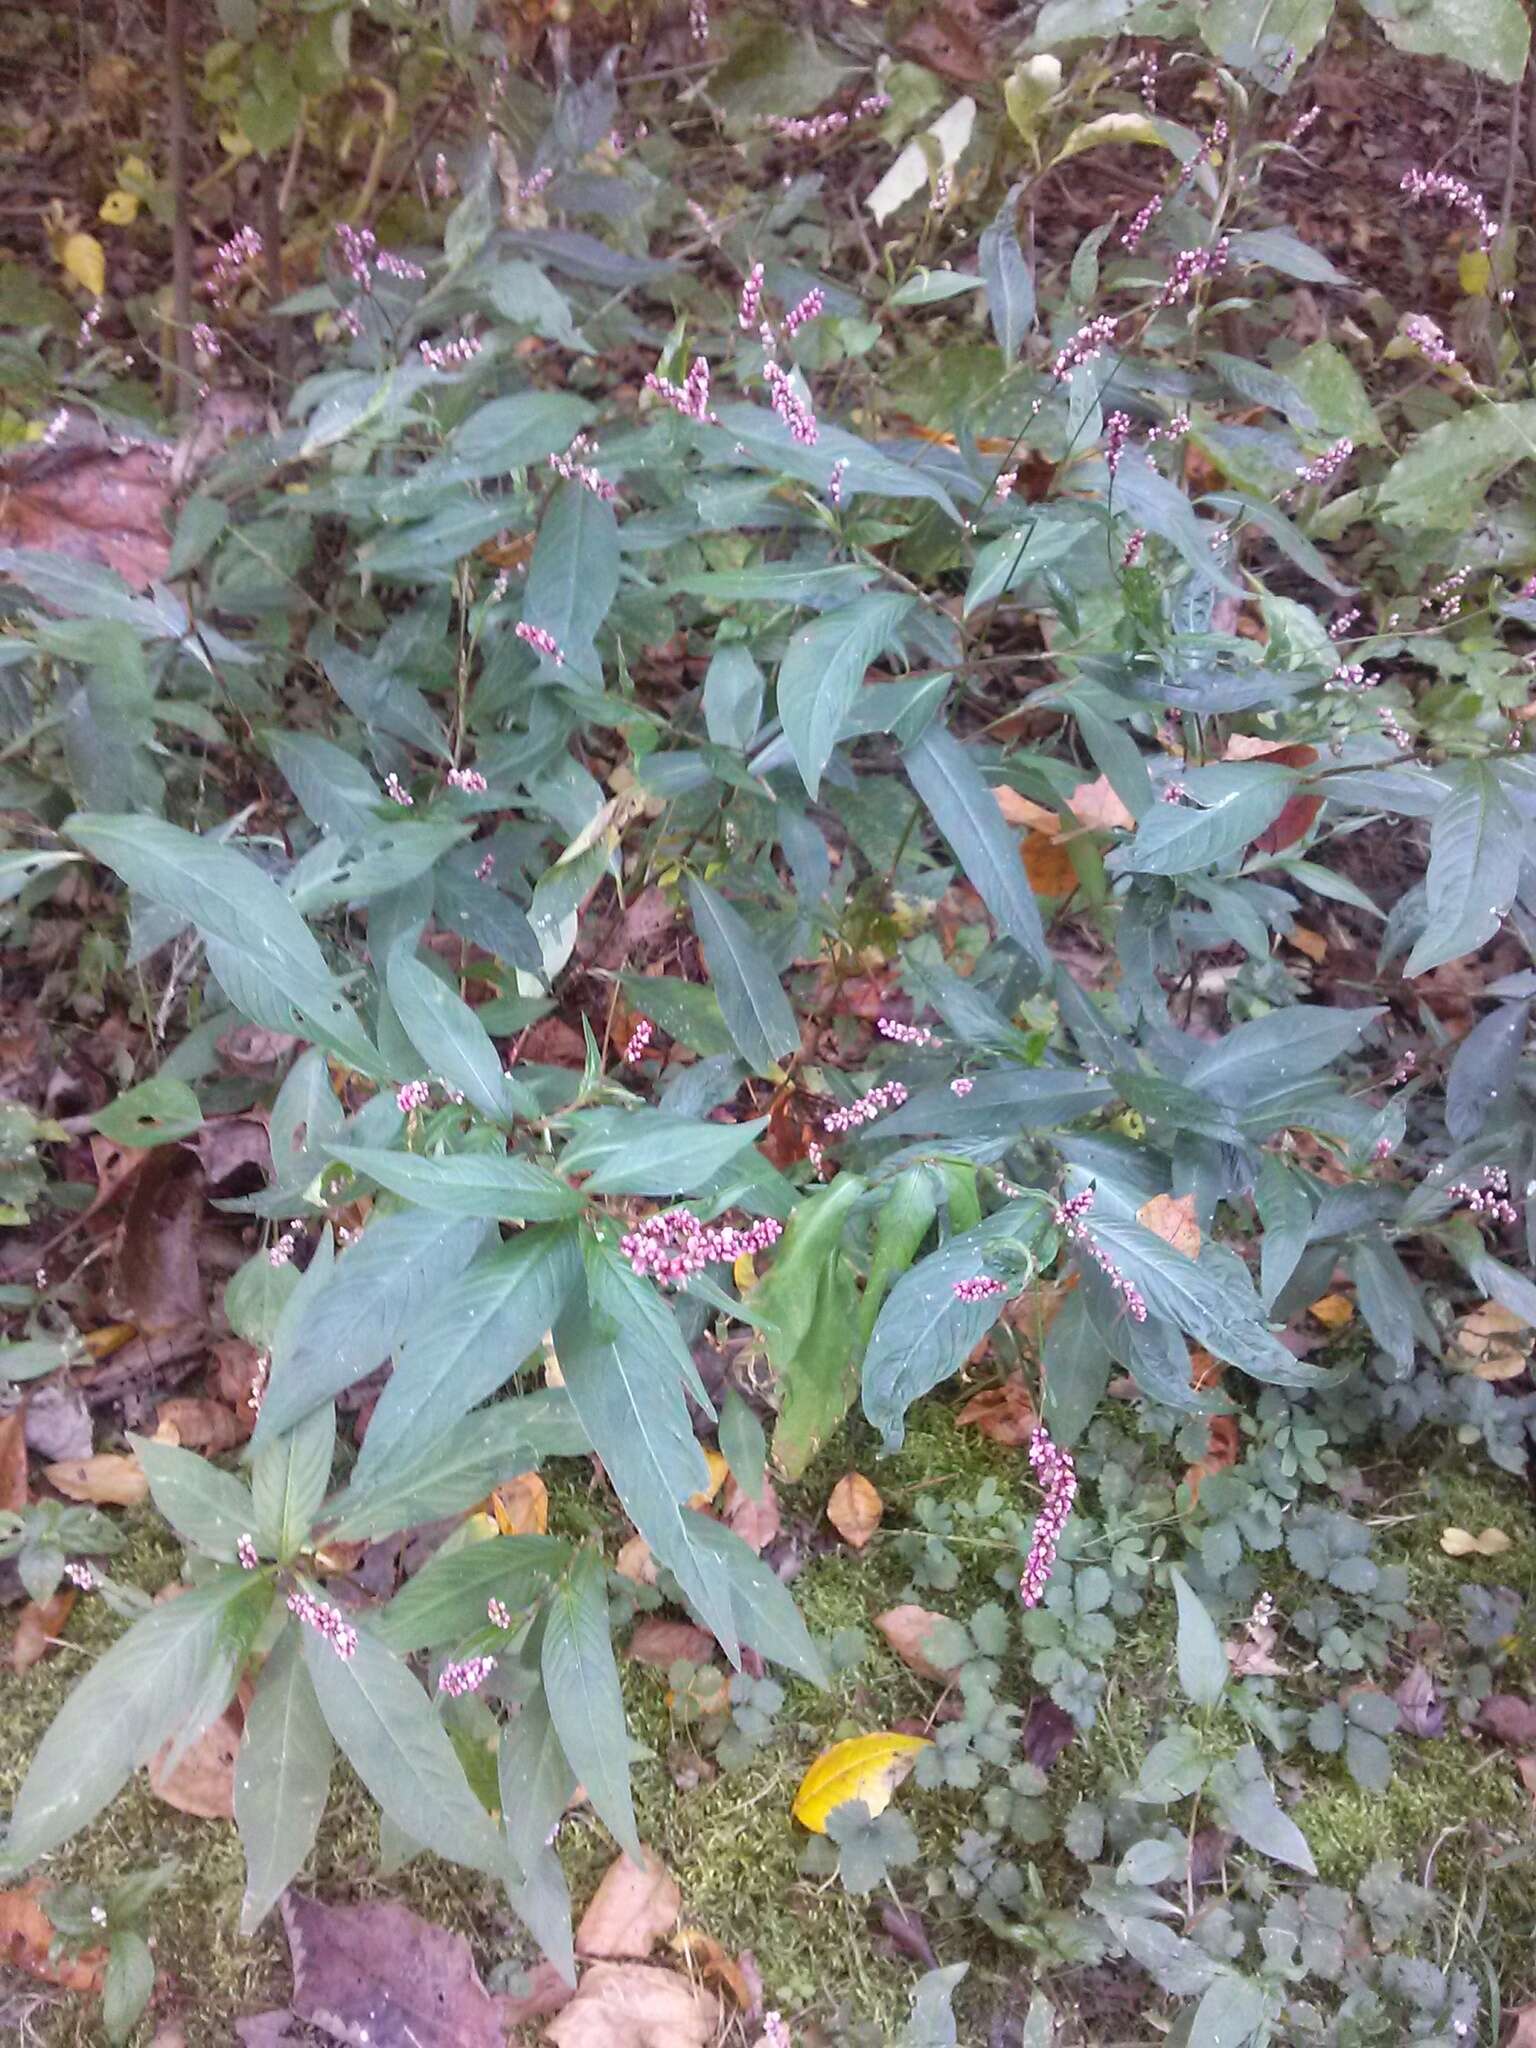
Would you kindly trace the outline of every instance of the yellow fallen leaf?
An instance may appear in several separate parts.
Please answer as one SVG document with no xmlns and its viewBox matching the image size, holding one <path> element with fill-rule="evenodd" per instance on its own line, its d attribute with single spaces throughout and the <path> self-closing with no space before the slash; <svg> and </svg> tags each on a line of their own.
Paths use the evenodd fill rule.
<svg viewBox="0 0 1536 2048">
<path fill-rule="evenodd" d="M 1059 838 L 1042 832 L 1029 831 L 1022 842 L 1021 849 L 1024 867 L 1031 886 L 1037 895 L 1056 897 L 1069 895 L 1077 887 L 1078 877 L 1069 852 Z"/>
<path fill-rule="evenodd" d="M 1458 1321 L 1449 1362 L 1485 1381 L 1496 1382 L 1514 1378 L 1527 1369 L 1536 1335 L 1520 1316 L 1492 1301 L 1481 1302 Z"/>
<path fill-rule="evenodd" d="M 1124 112 L 1104 115 L 1073 130 L 1054 160 L 1057 165 L 1082 152 L 1103 144 L 1137 143 L 1166 149 L 1170 146 L 1146 115 Z"/>
<path fill-rule="evenodd" d="M 148 1482 L 137 1460 L 131 1455 L 99 1453 L 87 1458 L 50 1464 L 44 1468 L 45 1475 L 57 1491 L 69 1499 L 104 1505 L 129 1506 L 140 1504 L 148 1495 Z"/>
<path fill-rule="evenodd" d="M 1491 1557 L 1501 1555 L 1512 1547 L 1512 1540 L 1505 1531 L 1492 1527 L 1485 1528 L 1478 1536 L 1458 1527 L 1448 1527 L 1441 1533 L 1440 1546 L 1447 1555 L 1454 1557 L 1477 1555 Z"/>
<path fill-rule="evenodd" d="M 854 1472 L 844 1476 L 831 1491 L 826 1511 L 828 1520 L 849 1545 L 857 1550 L 865 1547 L 878 1529 L 883 1513 L 883 1501 L 878 1491 L 864 1475 Z"/>
<path fill-rule="evenodd" d="M 734 1260 L 732 1268 L 733 1282 L 742 1294 L 747 1294 L 756 1283 L 756 1273 L 753 1255 L 749 1252 L 744 1252 Z"/>
<path fill-rule="evenodd" d="M 729 1465 L 724 1456 L 717 1450 L 710 1449 L 704 1452 L 709 1469 L 709 1482 L 706 1488 L 690 1497 L 687 1504 L 692 1509 L 698 1510 L 709 1506 L 720 1491 L 729 1475 Z"/>
<path fill-rule="evenodd" d="M 122 189 L 115 189 L 106 195 L 98 210 L 98 217 L 107 224 L 117 226 L 127 226 L 135 220 L 140 209 L 140 200 L 137 195 Z"/>
<path fill-rule="evenodd" d="M 1190 1259 L 1198 1258 L 1202 1240 L 1196 1216 L 1196 1203 L 1193 1195 L 1178 1197 L 1167 1194 L 1161 1194 L 1152 1198 L 1137 1211 L 1137 1220 L 1174 1249 Z"/>
<path fill-rule="evenodd" d="M 1462 293 L 1469 297 L 1486 297 L 1492 276 L 1492 264 L 1486 249 L 1464 250 L 1458 260 L 1458 280 Z"/>
<path fill-rule="evenodd" d="M 930 1744 L 926 1738 L 891 1732 L 882 1732 L 848 1739 L 829 1748 L 815 1759 L 802 1780 L 791 1809 L 793 1817 L 812 1832 L 825 1833 L 826 1817 L 840 1805 L 853 1801 L 862 1801 L 872 1817 L 886 1810 L 896 1789 L 912 1769 L 917 1755 Z"/>
<path fill-rule="evenodd" d="M 84 1334 L 83 1339 L 85 1349 L 93 1360 L 102 1361 L 137 1335 L 136 1327 L 130 1323 L 115 1323 L 100 1327 Z"/>
<path fill-rule="evenodd" d="M 92 234 L 77 230 L 66 236 L 59 246 L 58 257 L 63 269 L 86 291 L 96 298 L 102 297 L 105 290 L 105 260 L 102 245 Z"/>
<path fill-rule="evenodd" d="M 542 1535 L 548 1531 L 548 1494 L 544 1481 L 536 1473 L 525 1473 L 507 1482 L 492 1492 L 490 1503 L 499 1531 L 504 1535 Z"/>
<path fill-rule="evenodd" d="M 1354 1304 L 1348 1297 L 1337 1293 L 1330 1293 L 1309 1305 L 1309 1313 L 1327 1329 L 1341 1329 L 1353 1320 Z"/>
<path fill-rule="evenodd" d="M 1289 943 L 1301 951 L 1316 964 L 1320 964 L 1326 959 L 1328 952 L 1328 942 L 1323 936 L 1300 924 L 1294 924 L 1286 936 Z"/>
</svg>

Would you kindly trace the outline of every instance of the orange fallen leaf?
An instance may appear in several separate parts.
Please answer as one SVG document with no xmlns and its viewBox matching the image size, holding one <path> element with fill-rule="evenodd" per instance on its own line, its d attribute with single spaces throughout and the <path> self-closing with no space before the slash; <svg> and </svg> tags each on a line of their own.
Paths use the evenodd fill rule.
<svg viewBox="0 0 1536 2048">
<path fill-rule="evenodd" d="M 895 1653 L 907 1667 L 922 1677 L 945 1683 L 954 1677 L 956 1667 L 940 1665 L 929 1656 L 925 1647 L 936 1626 L 947 1618 L 912 1603 L 891 1608 L 875 1617 L 875 1625 Z"/>
<path fill-rule="evenodd" d="M 1316 964 L 1321 964 L 1327 957 L 1329 949 L 1328 942 L 1321 934 L 1299 924 L 1294 924 L 1286 935 L 1288 943 L 1302 952 Z"/>
<path fill-rule="evenodd" d="M 87 1458 L 51 1464 L 44 1468 L 45 1476 L 58 1492 L 70 1499 L 101 1505 L 132 1506 L 142 1503 L 148 1497 L 148 1482 L 136 1459 L 128 1454 L 99 1453 Z"/>
<path fill-rule="evenodd" d="M 0 1961 L 33 1977 L 74 1992 L 89 1994 L 101 1991 L 106 1957 L 105 1949 L 91 1949 L 78 1956 L 49 1956 L 55 1932 L 39 1901 L 40 1880 L 21 1888 L 0 1892 Z"/>
<path fill-rule="evenodd" d="M 701 1664 L 711 1659 L 715 1646 L 714 1639 L 704 1630 L 690 1623 L 649 1614 L 638 1622 L 626 1647 L 630 1660 L 665 1671 L 679 1659 Z"/>
<path fill-rule="evenodd" d="M 762 1477 L 762 1498 L 755 1500 L 741 1488 L 734 1477 L 728 1480 L 721 1501 L 722 1520 L 758 1555 L 779 1534 L 782 1518 L 777 1494 L 771 1475 L 765 1471 Z"/>
<path fill-rule="evenodd" d="M 995 785 L 992 792 L 999 811 L 1007 824 L 1015 828 L 1052 837 L 1059 836 L 1061 829 L 1061 820 L 1056 812 L 1025 797 L 1006 785 Z"/>
<path fill-rule="evenodd" d="M 1308 1312 L 1327 1329 L 1334 1330 L 1343 1328 L 1353 1320 L 1355 1311 L 1353 1302 L 1346 1296 L 1338 1293 L 1331 1293 L 1310 1304 Z"/>
<path fill-rule="evenodd" d="M 668 1944 L 671 1950 L 683 1960 L 692 1975 L 708 1984 L 724 1989 L 739 2008 L 745 2012 L 754 2003 L 754 1994 L 743 1970 L 721 1943 L 701 1928 L 678 1928 Z"/>
<path fill-rule="evenodd" d="M 687 1505 L 696 1510 L 708 1507 L 719 1493 L 730 1475 L 728 1462 L 718 1450 L 705 1450 L 705 1456 L 709 1469 L 709 1481 L 707 1487 L 689 1498 Z"/>
<path fill-rule="evenodd" d="M 1068 809 L 1080 825 L 1097 830 L 1132 830 L 1135 822 L 1125 805 L 1110 783 L 1107 776 L 1101 774 L 1096 780 L 1080 784 L 1067 799 Z"/>
<path fill-rule="evenodd" d="M 500 1533 L 504 1535 L 542 1535 L 548 1531 L 548 1496 L 546 1484 L 536 1473 L 525 1473 L 499 1486 L 491 1495 L 491 1509 Z"/>
<path fill-rule="evenodd" d="M 1522 1318 L 1493 1301 L 1483 1301 L 1461 1318 L 1456 1326 L 1450 1362 L 1479 1378 L 1494 1383 L 1517 1377 L 1528 1368 L 1536 1335 Z"/>
<path fill-rule="evenodd" d="M 1198 1499 L 1201 1483 L 1205 1477 L 1230 1468 L 1237 1462 L 1240 1446 L 1239 1424 L 1234 1416 L 1221 1415 L 1208 1418 L 1207 1449 L 1202 1458 L 1187 1467 L 1184 1478 L 1190 1492 L 1192 1506 Z"/>
<path fill-rule="evenodd" d="M 28 1504 L 27 1457 L 23 1407 L 0 1419 L 0 1511 L 21 1513 Z"/>
<path fill-rule="evenodd" d="M 76 1589 L 64 1585 L 44 1604 L 29 1600 L 21 1612 L 10 1652 L 12 1668 L 19 1673 L 27 1671 L 50 1652 L 68 1619 L 77 1598 Z"/>
<path fill-rule="evenodd" d="M 878 1528 L 883 1514 L 883 1500 L 874 1485 L 860 1473 L 853 1472 L 844 1476 L 832 1490 L 826 1509 L 827 1519 L 853 1549 L 864 1549 Z"/>
<path fill-rule="evenodd" d="M 1196 1204 L 1194 1195 L 1178 1197 L 1168 1194 L 1161 1194 L 1152 1198 L 1137 1211 L 1137 1220 L 1174 1249 L 1192 1259 L 1197 1258 L 1201 1248 L 1201 1234 L 1196 1217 Z"/>
<path fill-rule="evenodd" d="M 658 1572 L 655 1560 L 644 1538 L 637 1534 L 627 1539 L 620 1549 L 615 1562 L 615 1568 L 619 1575 L 624 1576 L 641 1585 L 654 1586 L 657 1581 Z"/>
<path fill-rule="evenodd" d="M 608 1868 L 575 1932 L 575 1952 L 583 1957 L 644 1959 L 676 1925 L 681 1905 L 680 1889 L 655 1853 L 642 1845 L 645 1860 L 639 1866 L 623 1854 Z"/>
<path fill-rule="evenodd" d="M 972 1397 L 956 1415 L 957 1425 L 975 1428 L 992 1441 L 1009 1447 L 1020 1448 L 1028 1445 L 1037 1425 L 1038 1418 L 1032 1397 L 1021 1375 L 1011 1373 L 1001 1385 L 983 1389 Z"/>
<path fill-rule="evenodd" d="M 135 1326 L 131 1323 L 121 1322 L 103 1326 L 85 1333 L 82 1340 L 86 1351 L 93 1361 L 100 1362 L 111 1356 L 138 1334 Z"/>
<path fill-rule="evenodd" d="M 1068 850 L 1059 838 L 1031 830 L 1023 839 L 1021 847 L 1024 868 L 1034 892 L 1044 896 L 1062 896 L 1070 894 L 1078 885 L 1078 876 Z"/>
<path fill-rule="evenodd" d="M 156 1411 L 157 1425 L 174 1429 L 180 1445 L 190 1450 L 215 1454 L 231 1449 L 242 1440 L 242 1430 L 231 1408 L 215 1400 L 191 1397 L 176 1397 L 160 1403 Z"/>
</svg>

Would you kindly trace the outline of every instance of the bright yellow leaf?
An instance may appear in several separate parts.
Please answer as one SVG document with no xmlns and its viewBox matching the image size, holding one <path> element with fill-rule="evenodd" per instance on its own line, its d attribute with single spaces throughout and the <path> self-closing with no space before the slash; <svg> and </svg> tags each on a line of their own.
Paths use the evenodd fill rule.
<svg viewBox="0 0 1536 2048">
<path fill-rule="evenodd" d="M 134 221 L 140 209 L 140 201 L 137 195 L 122 189 L 113 189 L 103 200 L 99 209 L 99 218 L 111 226 L 126 226 Z"/>
<path fill-rule="evenodd" d="M 1309 1305 L 1309 1313 L 1326 1328 L 1333 1330 L 1342 1328 L 1352 1321 L 1355 1312 L 1353 1302 L 1342 1294 L 1330 1293 Z"/>
<path fill-rule="evenodd" d="M 733 1263 L 732 1272 L 733 1282 L 742 1294 L 749 1292 L 756 1282 L 755 1264 L 753 1256 L 749 1251 L 739 1255 Z"/>
<path fill-rule="evenodd" d="M 694 1494 L 687 1503 L 692 1508 L 697 1510 L 707 1507 L 720 1491 L 729 1475 L 729 1465 L 723 1455 L 717 1450 L 706 1450 L 705 1455 L 709 1468 L 709 1483 L 706 1489 Z"/>
<path fill-rule="evenodd" d="M 82 231 L 76 231 L 66 236 L 58 249 L 59 261 L 70 277 L 95 298 L 103 297 L 105 289 L 105 260 L 102 245 L 94 236 Z"/>
<path fill-rule="evenodd" d="M 83 1342 L 92 1360 L 102 1361 L 139 1334 L 132 1323 L 113 1323 L 85 1333 Z"/>
<path fill-rule="evenodd" d="M 1492 265 L 1488 252 L 1482 249 L 1463 251 L 1458 260 L 1458 278 L 1462 293 L 1469 297 L 1486 297 L 1492 276 Z"/>
<path fill-rule="evenodd" d="M 896 1789 L 912 1769 L 918 1752 L 931 1745 L 926 1738 L 884 1731 L 849 1739 L 832 1746 L 815 1759 L 803 1778 L 792 1807 L 793 1817 L 809 1830 L 824 1834 L 827 1816 L 839 1806 L 852 1801 L 862 1801 L 872 1817 L 886 1810 Z"/>
</svg>

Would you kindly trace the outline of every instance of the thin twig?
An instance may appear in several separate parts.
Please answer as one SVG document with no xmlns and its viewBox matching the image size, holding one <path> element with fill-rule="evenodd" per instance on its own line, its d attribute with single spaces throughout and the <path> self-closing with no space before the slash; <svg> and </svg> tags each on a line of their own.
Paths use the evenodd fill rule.
<svg viewBox="0 0 1536 2048">
<path fill-rule="evenodd" d="M 189 409 L 196 390 L 192 328 L 193 272 L 193 243 L 187 186 L 189 120 L 184 55 L 185 29 L 185 0 L 165 0 L 164 51 L 168 100 L 168 169 L 174 204 L 173 239 L 173 288 L 172 311 L 174 367 L 172 399 L 177 410 Z"/>
</svg>

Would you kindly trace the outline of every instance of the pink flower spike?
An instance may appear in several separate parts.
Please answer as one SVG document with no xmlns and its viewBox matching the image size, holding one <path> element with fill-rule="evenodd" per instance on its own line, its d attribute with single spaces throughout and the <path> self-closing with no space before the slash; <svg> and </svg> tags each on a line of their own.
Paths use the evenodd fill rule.
<svg viewBox="0 0 1536 2048">
<path fill-rule="evenodd" d="M 559 666 L 564 665 L 564 654 L 551 633 L 546 629 L 520 620 L 514 627 L 514 636 Z"/>
<path fill-rule="evenodd" d="M 487 1618 L 492 1625 L 503 1630 L 509 1630 L 512 1625 L 511 1612 L 503 1601 L 493 1596 L 487 1601 Z"/>
<path fill-rule="evenodd" d="M 397 1106 L 401 1113 L 408 1115 L 418 1109 L 425 1107 L 430 1100 L 431 1086 L 429 1081 L 423 1078 L 409 1081 L 400 1087 L 396 1096 Z"/>
<path fill-rule="evenodd" d="M 288 1595 L 286 1604 L 290 1613 L 304 1625 L 313 1629 L 327 1641 L 335 1654 L 344 1661 L 348 1661 L 355 1655 L 358 1641 L 357 1633 L 337 1608 L 304 1591 L 297 1589 Z"/>
<path fill-rule="evenodd" d="M 974 1081 L 971 1077 L 961 1076 L 951 1080 L 950 1087 L 952 1094 L 959 1098 L 967 1097 L 974 1086 Z"/>
<path fill-rule="evenodd" d="M 876 1027 L 880 1035 L 892 1041 L 917 1047 L 925 1047 L 941 1043 L 929 1027 L 904 1023 L 890 1017 L 883 1016 L 878 1018 Z"/>
<path fill-rule="evenodd" d="M 623 1058 L 624 1064 L 634 1066 L 644 1055 L 653 1037 L 653 1027 L 650 1021 L 642 1018 L 636 1022 L 624 1049 Z"/>
<path fill-rule="evenodd" d="M 249 1532 L 241 1534 L 237 1539 L 236 1548 L 236 1557 L 240 1567 L 248 1572 L 258 1569 L 259 1559 L 253 1536 Z"/>
<path fill-rule="evenodd" d="M 821 315 L 825 306 L 825 296 L 820 287 L 814 287 L 806 293 L 786 315 L 783 324 L 785 335 L 792 338 L 800 328 Z"/>
<path fill-rule="evenodd" d="M 488 786 L 485 776 L 479 770 L 455 768 L 449 771 L 445 779 L 448 787 L 467 794 L 485 794 Z"/>
<path fill-rule="evenodd" d="M 953 1284 L 952 1293 L 955 1299 L 966 1304 L 973 1304 L 1003 1295 L 1007 1292 L 1005 1284 L 998 1278 L 985 1274 L 959 1280 Z"/>
<path fill-rule="evenodd" d="M 496 1668 L 496 1659 L 490 1656 L 478 1656 L 459 1662 L 448 1662 L 443 1668 L 439 1678 L 439 1691 L 452 1698 L 462 1697 L 477 1691 Z"/>
<path fill-rule="evenodd" d="M 397 774 L 390 772 L 385 780 L 385 793 L 391 801 L 404 808 L 413 807 L 413 799 L 409 791 L 405 789 Z"/>
<path fill-rule="evenodd" d="M 741 290 L 738 309 L 738 323 L 743 332 L 750 333 L 758 325 L 764 282 L 764 267 L 759 261 L 753 267 L 744 281 Z"/>
<path fill-rule="evenodd" d="M 73 1560 L 65 1564 L 64 1575 L 81 1592 L 90 1592 L 97 1589 L 100 1583 L 97 1573 L 91 1565 L 83 1561 Z"/>
<path fill-rule="evenodd" d="M 1019 1587 L 1021 1601 L 1027 1608 L 1039 1604 L 1054 1568 L 1060 1538 L 1071 1514 L 1077 1491 L 1077 1479 L 1072 1454 L 1056 1446 L 1044 1426 L 1038 1426 L 1030 1440 L 1029 1460 L 1045 1496 L 1034 1529 Z"/>
</svg>

